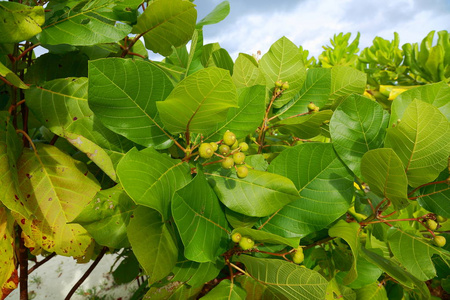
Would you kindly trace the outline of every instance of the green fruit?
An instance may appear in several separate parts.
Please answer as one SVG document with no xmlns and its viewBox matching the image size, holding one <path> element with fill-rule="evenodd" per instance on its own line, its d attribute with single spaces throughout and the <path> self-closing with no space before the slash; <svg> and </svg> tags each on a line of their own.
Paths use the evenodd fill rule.
<svg viewBox="0 0 450 300">
<path fill-rule="evenodd" d="M 226 145 L 221 145 L 219 148 L 219 153 L 223 155 L 227 155 L 230 151 L 230 147 Z"/>
<path fill-rule="evenodd" d="M 279 80 L 275 82 L 275 85 L 277 88 L 281 88 L 283 84 L 283 81 Z"/>
<path fill-rule="evenodd" d="M 237 140 L 236 140 L 234 144 L 231 146 L 231 150 L 235 150 L 236 149 L 239 147 L 239 144 Z"/>
<path fill-rule="evenodd" d="M 233 158 L 229 157 L 226 157 L 222 162 L 221 164 L 224 169 L 230 169 L 234 166 L 234 162 Z"/>
<path fill-rule="evenodd" d="M 439 247 L 444 247 L 446 243 L 446 238 L 443 236 L 435 236 L 434 239 L 434 244 Z"/>
<path fill-rule="evenodd" d="M 245 160 L 245 154 L 241 152 L 236 152 L 238 153 L 234 153 L 233 156 L 234 163 L 237 165 L 239 164 L 243 164 Z"/>
<path fill-rule="evenodd" d="M 239 143 L 240 150 L 243 152 L 245 152 L 249 150 L 249 146 L 246 142 L 243 142 Z"/>
<path fill-rule="evenodd" d="M 237 175 L 239 178 L 243 178 L 247 177 L 248 173 L 248 168 L 245 166 L 239 166 L 237 169 Z"/>
<path fill-rule="evenodd" d="M 295 249 L 296 252 L 300 252 L 303 253 L 303 247 L 299 246 Z"/>
<path fill-rule="evenodd" d="M 254 247 L 255 242 L 254 241 L 254 240 L 249 237 L 245 237 L 245 236 L 241 238 L 239 242 L 239 246 L 244 250 L 248 250 Z"/>
<path fill-rule="evenodd" d="M 236 243 L 237 243 L 241 240 L 242 236 L 240 233 L 237 232 L 235 233 L 231 236 L 232 241 Z"/>
<path fill-rule="evenodd" d="M 435 230 L 436 230 L 438 225 L 437 222 L 431 219 L 429 219 L 426 221 L 426 225 L 429 229 L 434 231 Z"/>
<path fill-rule="evenodd" d="M 315 112 L 319 111 L 319 107 L 317 106 L 312 102 L 310 102 L 307 107 L 309 112 Z"/>
<path fill-rule="evenodd" d="M 288 82 L 285 82 L 283 83 L 281 88 L 284 90 L 289 89 L 289 85 Z"/>
<path fill-rule="evenodd" d="M 301 264 L 304 260 L 304 256 L 303 252 L 301 252 L 297 251 L 293 256 L 293 259 L 292 259 L 295 264 Z"/>
<path fill-rule="evenodd" d="M 447 218 L 443 217 L 438 215 L 436 218 L 436 219 L 439 223 L 443 223 L 447 221 Z"/>
<path fill-rule="evenodd" d="M 210 143 L 210 144 L 215 152 L 216 150 L 217 152 L 219 145 L 217 143 L 213 142 Z"/>
<path fill-rule="evenodd" d="M 202 143 L 199 148 L 199 153 L 200 157 L 205 158 L 207 159 L 212 157 L 215 151 L 211 145 L 212 144 L 206 143 Z"/>
<path fill-rule="evenodd" d="M 224 133 L 223 138 L 223 143 L 229 146 L 232 146 L 236 141 L 236 135 L 228 130 Z"/>
</svg>

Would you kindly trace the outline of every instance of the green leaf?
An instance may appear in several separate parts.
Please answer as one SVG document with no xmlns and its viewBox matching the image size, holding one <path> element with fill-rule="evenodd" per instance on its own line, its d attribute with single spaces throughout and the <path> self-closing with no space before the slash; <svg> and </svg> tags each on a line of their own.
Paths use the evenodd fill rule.
<svg viewBox="0 0 450 300">
<path fill-rule="evenodd" d="M 409 204 L 407 194 L 407 190 L 408 186 L 407 179 L 402 162 L 395 152 L 391 149 L 387 148 L 381 148 L 368 151 L 363 156 L 361 162 L 361 172 L 365 181 L 369 186 L 371 191 L 380 197 L 389 199 L 397 210 L 405 207 Z"/>
<path fill-rule="evenodd" d="M 199 299 L 210 300 L 242 300 L 246 299 L 246 292 L 243 288 L 227 279 L 223 280 L 209 292 L 205 296 Z"/>
<path fill-rule="evenodd" d="M 436 271 L 431 258 L 434 254 L 441 256 L 443 260 L 450 261 L 450 252 L 438 247 L 433 246 L 430 244 L 431 240 L 424 241 L 426 239 L 414 235 L 397 228 L 391 228 L 388 232 L 387 238 L 388 240 L 390 249 L 395 257 L 407 271 L 414 275 L 414 276 L 420 280 L 425 281 L 436 277 Z"/>
<path fill-rule="evenodd" d="M 359 289 L 355 289 L 357 299 L 372 300 L 388 300 L 387 294 L 384 285 L 377 282 L 376 282 Z"/>
<path fill-rule="evenodd" d="M 321 111 L 302 116 L 291 118 L 284 119 L 276 123 L 278 125 L 282 125 L 279 129 L 280 133 L 291 134 L 299 138 L 306 139 L 314 137 L 322 133 L 321 127 L 325 121 L 330 120 L 333 114 L 333 110 L 324 110 Z"/>
<path fill-rule="evenodd" d="M 45 21 L 44 6 L 34 6 L 32 7 L 12 2 L 1 2 L 0 4 L 0 21 L 0 44 L 15 43 L 29 39 L 41 32 L 41 25 L 43 25 Z"/>
<path fill-rule="evenodd" d="M 27 205 L 27 199 L 23 194 L 19 185 L 17 161 L 22 152 L 23 145 L 17 134 L 13 125 L 11 115 L 6 111 L 0 111 L 0 183 L 0 203 L 6 206 L 9 210 L 14 211 L 28 218 L 31 213 Z"/>
<path fill-rule="evenodd" d="M 160 146 L 169 140 L 168 136 L 162 131 L 162 127 L 159 123 L 159 116 L 156 107 L 157 101 L 164 100 L 173 89 L 173 85 L 164 73 L 159 68 L 148 62 L 121 58 L 107 58 L 89 62 L 89 106 L 106 127 L 115 132 L 122 135 L 135 142 L 146 147 L 153 146 Z"/>
<path fill-rule="evenodd" d="M 444 183 L 428 185 L 420 189 L 421 196 L 418 200 L 419 204 L 427 210 L 436 214 L 442 216 L 446 218 L 450 218 L 450 205 L 448 205 L 450 202 L 450 185 L 444 182 Z M 441 181 L 445 180 L 450 177 L 448 169 L 445 169 L 435 181 Z"/>
<path fill-rule="evenodd" d="M 353 282 L 358 278 L 357 265 L 357 258 L 359 254 L 360 245 L 360 241 L 359 237 L 360 227 L 358 223 L 354 222 L 348 223 L 343 220 L 339 220 L 334 226 L 329 229 L 329 237 L 339 237 L 345 240 L 350 247 L 352 251 L 353 255 L 353 261 L 352 266 L 350 270 L 344 279 L 342 284 L 347 285 Z"/>
<path fill-rule="evenodd" d="M 226 250 L 229 239 L 229 230 L 225 215 L 216 196 L 202 173 L 198 173 L 194 179 L 188 184 L 176 192 L 172 200 L 172 214 L 185 248 L 184 255 L 187 259 L 198 262 L 214 262 L 219 254 Z"/>
<path fill-rule="evenodd" d="M 233 74 L 233 70 L 234 64 L 232 59 L 228 52 L 225 49 L 221 48 L 211 53 L 212 58 L 215 66 L 229 71 L 231 75 Z"/>
<path fill-rule="evenodd" d="M 27 89 L 29 88 L 15 73 L 10 70 L 0 62 L 0 76 L 4 77 L 7 80 L 13 85 L 16 87 L 23 89 Z M 1 3 L 0 6 L 1 8 Z"/>
<path fill-rule="evenodd" d="M 33 151 L 25 148 L 23 153 L 18 162 L 20 188 L 27 199 L 27 206 L 33 214 L 29 219 L 17 213 L 13 213 L 16 220 L 26 234 L 39 246 L 49 252 L 55 252 L 60 255 L 77 257 L 83 255 L 93 240 L 79 224 L 69 224 L 84 208 L 100 189 L 99 184 L 83 163 L 77 161 L 54 146 L 42 144 L 36 144 L 37 154 Z"/>
<path fill-rule="evenodd" d="M 356 300 L 356 295 L 354 291 L 350 288 L 346 286 L 339 284 L 338 283 L 334 277 L 330 282 L 327 289 L 327 297 L 324 299 L 329 300 L 339 299 L 350 300 Z"/>
<path fill-rule="evenodd" d="M 247 299 L 270 300 L 288 300 L 289 298 L 282 293 L 269 286 L 255 280 L 251 277 L 247 276 L 238 276 L 234 279 L 247 291 Z"/>
<path fill-rule="evenodd" d="M 247 236 L 258 242 L 264 243 L 275 244 L 281 244 L 289 246 L 295 248 L 299 245 L 300 238 L 285 238 L 271 233 L 253 229 L 252 228 L 238 227 L 240 228 L 235 228 L 231 234 L 232 235 L 235 233 L 239 233 L 243 236 Z"/>
<path fill-rule="evenodd" d="M 230 6 L 229 1 L 223 1 L 214 8 L 210 13 L 197 23 L 197 27 L 206 25 L 210 25 L 218 23 L 223 20 L 227 17 L 230 11 Z"/>
<path fill-rule="evenodd" d="M 206 173 L 209 182 L 223 204 L 233 211 L 249 216 L 260 217 L 269 215 L 277 211 L 289 203 L 299 198 L 298 193 L 293 183 L 288 178 L 272 173 L 255 170 L 249 170 L 248 176 L 244 178 L 240 178 L 231 170 L 219 169 L 221 170 L 210 173 Z"/>
<path fill-rule="evenodd" d="M 195 300 L 201 292 L 203 288 L 203 285 L 195 288 L 181 282 L 168 283 L 170 284 L 159 286 L 152 286 L 148 292 L 145 295 L 143 299 L 154 300 Z"/>
<path fill-rule="evenodd" d="M 175 265 L 178 255 L 178 250 L 174 236 L 173 228 L 163 221 L 161 215 L 155 210 L 141 206 L 138 206 L 134 211 L 133 215 L 127 228 L 127 234 L 134 253 L 139 262 L 149 277 L 148 280 L 150 285 L 166 277 L 171 271 Z"/>
<path fill-rule="evenodd" d="M 289 89 L 285 90 L 281 96 L 275 100 L 273 106 L 277 108 L 282 106 L 291 100 L 300 90 L 306 78 L 306 69 L 303 63 L 302 57 L 299 52 L 298 47 L 284 36 L 272 45 L 267 53 L 260 59 L 260 70 L 264 73 L 266 80 L 266 87 L 271 90 L 275 87 L 275 82 L 279 80 L 289 83 Z"/>
<path fill-rule="evenodd" d="M 158 102 L 157 105 L 162 120 L 166 128 L 173 134 L 188 131 L 195 133 L 205 133 L 211 131 L 211 128 L 226 120 L 228 109 L 232 107 L 237 107 L 237 95 L 236 90 L 228 71 L 219 68 L 211 67 L 212 68 L 202 69 L 187 77 L 179 83 L 165 101 Z"/>
<path fill-rule="evenodd" d="M 192 287 L 197 287 L 202 285 L 206 282 L 210 281 L 217 277 L 224 266 L 223 260 L 218 260 L 215 262 L 210 262 L 200 263 L 187 260 L 177 262 L 172 272 L 174 275 L 171 281 L 178 281 L 183 282 L 188 284 Z"/>
<path fill-rule="evenodd" d="M 430 299 L 430 292 L 426 284 L 418 279 L 408 272 L 406 271 L 391 260 L 383 257 L 372 251 L 365 249 L 363 246 L 361 249 L 364 257 L 370 262 L 376 265 L 386 272 L 390 276 L 396 280 L 401 284 L 409 288 L 413 289 L 417 289 L 424 299 Z"/>
<path fill-rule="evenodd" d="M 264 155 L 262 154 L 253 154 L 255 155 L 250 155 L 246 156 L 245 161 L 246 165 L 249 166 L 254 169 L 262 171 L 266 171 L 269 165 L 269 164 L 264 157 Z"/>
<path fill-rule="evenodd" d="M 329 98 L 335 108 L 343 98 L 349 95 L 354 94 L 361 94 L 365 91 L 367 75 L 363 72 L 351 67 L 343 66 L 333 66 L 331 73 L 331 92 Z"/>
<path fill-rule="evenodd" d="M 412 89 L 406 91 L 401 94 L 392 102 L 390 124 L 396 124 L 398 119 L 403 119 L 403 115 L 408 107 L 415 99 L 423 101 L 433 105 L 439 109 L 444 116 L 446 116 L 447 120 L 450 121 L 450 88 L 447 83 L 443 82 L 437 82 L 439 83 L 434 83 L 416 87 Z"/>
<path fill-rule="evenodd" d="M 135 207 L 134 203 L 128 196 L 120 185 L 117 185 L 112 188 L 99 191 L 88 205 L 86 205 L 79 215 L 72 221 L 83 226 L 95 240 L 98 244 L 109 247 L 118 249 L 126 247 L 129 247 L 126 228 L 129 222 L 132 212 Z"/>
<path fill-rule="evenodd" d="M 357 258 L 356 269 L 358 275 L 357 279 L 347 286 L 353 289 L 358 289 L 373 283 L 377 281 L 381 275 L 382 275 L 383 271 L 375 265 L 367 261 L 363 256 L 359 255 Z M 339 283 L 343 283 L 342 282 L 346 276 L 347 276 L 348 272 L 339 272 L 336 276 Z"/>
<path fill-rule="evenodd" d="M 204 140 L 218 141 L 222 139 L 224 133 L 229 130 L 235 134 L 237 139 L 242 138 L 255 131 L 258 126 L 260 125 L 265 113 L 265 86 L 256 85 L 246 88 L 237 89 L 238 97 L 238 108 L 230 108 L 228 111 L 226 121 L 216 125 L 214 131 Z"/>
<path fill-rule="evenodd" d="M 131 32 L 131 26 L 124 23 L 123 15 L 116 10 L 116 6 L 121 6 L 131 1 L 126 0 L 118 4 L 114 1 L 104 0 L 75 2 L 67 4 L 59 11 L 57 7 L 53 7 L 53 14 L 47 19 L 42 31 L 38 38 L 41 43 L 51 45 L 67 44 L 75 46 L 79 46 L 94 45 L 102 43 L 113 43 L 122 39 Z M 132 8 L 135 10 L 136 6 Z"/>
<path fill-rule="evenodd" d="M 183 45 L 189 41 L 194 31 L 197 17 L 197 12 L 194 5 L 188 1 L 176 0 L 160 0 L 151 2 L 143 14 L 138 17 L 137 23 L 133 28 L 132 33 L 140 34 L 144 36 L 146 48 L 156 53 L 160 53 L 164 56 L 169 56 L 172 52 L 172 46 L 177 47 Z"/>
<path fill-rule="evenodd" d="M 254 58 L 250 55 L 242 53 L 239 53 L 239 55 L 235 62 L 233 70 L 233 74 L 232 79 L 237 88 L 250 87 L 254 85 L 261 85 L 265 86 L 266 81 L 264 76 L 261 71 L 258 67 L 258 64 Z"/>
<path fill-rule="evenodd" d="M 0 297 L 6 297 L 8 293 L 12 290 L 17 287 L 12 279 L 17 278 L 16 260 L 15 235 L 15 222 L 11 215 L 7 213 L 7 209 L 0 204 L 0 234 L 2 238 L 0 240 L 0 247 L 2 254 L 0 257 Z"/>
<path fill-rule="evenodd" d="M 306 79 L 300 91 L 285 105 L 275 112 L 277 115 L 281 115 L 280 118 L 286 118 L 303 113 L 308 112 L 308 105 L 311 101 L 320 108 L 326 105 L 331 91 L 331 68 L 314 68 L 307 71 Z"/>
<path fill-rule="evenodd" d="M 170 202 L 175 191 L 187 184 L 191 179 L 190 170 L 189 165 L 178 160 L 172 159 L 168 156 L 157 152 L 147 153 L 140 152 L 136 149 L 132 149 L 122 158 L 117 167 L 117 172 L 121 183 L 128 194 L 137 204 L 149 207 L 155 209 L 162 215 L 164 220 L 168 219 L 170 215 Z"/>
<path fill-rule="evenodd" d="M 345 166 L 336 155 L 331 144 L 313 143 L 299 145 L 285 150 L 276 158 L 272 162 L 268 170 L 291 179 L 299 193 L 301 198 L 290 203 L 269 217 L 262 219 L 259 223 L 263 230 L 286 237 L 301 237 L 324 228 L 333 222 L 345 213 L 349 207 L 353 196 L 353 178 Z"/>
<path fill-rule="evenodd" d="M 276 259 L 268 259 L 256 258 L 246 255 L 242 255 L 237 259 L 244 264 L 248 273 L 257 281 L 272 288 L 278 292 L 282 293 L 290 299 L 307 300 L 318 299 L 323 300 L 325 297 L 328 281 L 317 272 L 288 262 Z"/>
<path fill-rule="evenodd" d="M 380 148 L 383 144 L 388 124 L 389 114 L 376 102 L 362 96 L 356 95 L 351 95 L 344 100 L 335 111 L 330 121 L 330 132 L 334 148 L 339 156 L 354 173 L 357 177 L 361 178 L 361 160 L 363 155 L 370 150 Z"/>
<path fill-rule="evenodd" d="M 391 148 L 396 152 L 403 164 L 408 178 L 409 186 L 416 187 L 434 180 L 447 165 L 450 151 L 450 123 L 444 115 L 434 106 L 425 102 L 418 100 L 414 100 L 407 108 L 404 113 L 401 121 L 396 127 L 388 129 L 385 142 L 385 146 Z"/>
<path fill-rule="evenodd" d="M 230 225 L 234 228 L 242 227 L 246 227 L 250 228 L 254 226 L 255 224 L 259 219 L 258 217 L 252 217 L 242 214 L 240 214 L 228 208 L 225 208 L 225 211 L 226 217 Z"/>
</svg>

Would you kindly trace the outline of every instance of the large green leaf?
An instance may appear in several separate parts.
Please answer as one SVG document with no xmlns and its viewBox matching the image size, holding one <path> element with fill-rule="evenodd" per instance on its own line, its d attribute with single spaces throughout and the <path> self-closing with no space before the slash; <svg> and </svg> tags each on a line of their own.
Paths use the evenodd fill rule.
<svg viewBox="0 0 450 300">
<path fill-rule="evenodd" d="M 26 234 L 39 246 L 49 252 L 55 252 L 60 255 L 77 257 L 84 255 L 87 248 L 91 243 L 92 239 L 79 224 L 69 224 L 84 208 L 100 189 L 99 184 L 83 163 L 75 160 L 57 148 L 51 145 L 37 144 L 37 153 L 26 148 L 18 162 L 20 188 L 27 199 L 27 206 L 33 214 L 29 219 L 14 212 L 16 220 Z"/>
<path fill-rule="evenodd" d="M 353 261 L 352 266 L 350 270 L 344 279 L 343 282 L 344 285 L 348 285 L 357 279 L 358 275 L 357 268 L 357 260 L 359 253 L 360 243 L 359 234 L 360 228 L 359 224 L 355 222 L 351 223 L 348 223 L 343 220 L 341 220 L 329 229 L 329 237 L 339 237 L 345 240 L 350 247 L 352 251 L 353 255 Z"/>
<path fill-rule="evenodd" d="M 126 24 L 120 10 L 124 10 L 128 3 L 134 7 L 128 7 L 129 11 L 137 9 L 136 1 L 132 0 L 125 0 L 120 2 L 107 0 L 98 0 L 96 1 L 82 1 L 78 2 L 74 1 L 67 3 L 63 6 L 55 4 L 52 8 L 52 13 L 42 28 L 42 33 L 37 37 L 42 44 L 54 45 L 65 44 L 76 46 L 94 45 L 102 43 L 113 43 L 122 39 L 131 32 L 131 26 Z"/>
<path fill-rule="evenodd" d="M 285 118 L 304 113 L 308 111 L 307 105 L 312 101 L 317 107 L 321 108 L 327 104 L 331 89 L 331 69 L 327 68 L 314 68 L 308 70 L 305 82 L 299 92 L 287 103 L 276 112 L 277 115 L 281 115 L 280 118 Z"/>
<path fill-rule="evenodd" d="M 331 75 L 331 92 L 329 98 L 331 102 L 332 106 L 336 107 L 343 98 L 349 95 L 354 94 L 361 94 L 364 92 L 366 85 L 366 74 L 354 68 L 345 66 L 336 66 L 332 68 Z"/>
<path fill-rule="evenodd" d="M 233 283 L 228 279 L 223 280 L 209 292 L 205 296 L 199 299 L 210 300 L 242 300 L 246 299 L 246 291 L 241 287 L 235 283 Z"/>
<path fill-rule="evenodd" d="M 375 282 L 371 284 L 359 289 L 355 290 L 357 299 L 366 300 L 387 300 L 389 299 L 386 292 L 384 285 L 377 282 Z"/>
<path fill-rule="evenodd" d="M 269 167 L 268 171 L 290 178 L 299 192 L 301 198 L 290 203 L 272 215 L 261 220 L 258 224 L 265 230 L 286 237 L 301 237 L 321 229 L 332 223 L 346 212 L 350 205 L 353 195 L 353 178 L 348 170 L 335 153 L 331 144 L 309 143 L 296 146 L 283 151 L 278 157 L 274 159 Z"/>
<path fill-rule="evenodd" d="M 264 300 L 287 300 L 291 298 L 278 291 L 273 288 L 272 286 L 266 285 L 248 276 L 243 275 L 235 277 L 235 280 L 240 283 L 241 286 L 246 290 L 247 294 L 247 299 Z"/>
<path fill-rule="evenodd" d="M 117 172 L 120 180 L 125 190 L 137 204 L 150 207 L 160 212 L 164 220 L 168 219 L 170 215 L 170 202 L 175 191 L 187 184 L 191 179 L 190 170 L 189 165 L 178 160 L 172 159 L 165 154 L 161 154 L 155 151 L 151 153 L 144 153 L 133 148 L 122 158 L 117 167 Z"/>
<path fill-rule="evenodd" d="M 260 68 L 266 79 L 266 84 L 268 89 L 272 90 L 275 86 L 275 82 L 279 80 L 289 83 L 289 89 L 285 90 L 281 96 L 275 100 L 273 106 L 277 108 L 282 106 L 291 100 L 300 90 L 306 78 L 306 70 L 301 56 L 296 45 L 291 41 L 285 37 L 282 37 L 272 45 L 267 53 L 260 59 Z"/>
<path fill-rule="evenodd" d="M 221 270 L 225 266 L 223 260 L 218 260 L 215 262 L 210 262 L 200 263 L 187 260 L 177 262 L 172 272 L 174 275 L 171 281 L 177 281 L 184 282 L 188 284 L 193 287 L 197 287 L 202 285 L 206 282 L 212 280 L 217 277 Z"/>
<path fill-rule="evenodd" d="M 298 138 L 306 139 L 314 137 L 322 133 L 321 126 L 332 117 L 334 111 L 330 110 L 325 110 L 317 112 L 306 115 L 290 118 L 284 119 L 276 123 L 276 126 L 280 125 L 279 130 L 281 133 L 290 134 Z"/>
<path fill-rule="evenodd" d="M 226 120 L 228 109 L 232 107 L 237 107 L 237 95 L 235 87 L 228 71 L 214 67 L 203 69 L 187 77 L 179 83 L 165 101 L 158 102 L 157 105 L 162 120 L 166 128 L 172 133 L 176 133 L 188 131 L 196 133 L 207 133 L 218 124 Z"/>
<path fill-rule="evenodd" d="M 138 19 L 136 24 L 133 28 L 133 33 L 140 34 L 144 36 L 146 48 L 162 55 L 167 56 L 172 53 L 172 46 L 177 47 L 183 45 L 189 41 L 192 36 L 194 30 L 197 17 L 197 12 L 194 4 L 188 1 L 176 0 L 158 0 L 152 2 Z"/>
<path fill-rule="evenodd" d="M 420 189 L 421 196 L 418 200 L 419 204 L 427 210 L 436 214 L 442 216 L 446 218 L 450 218 L 450 184 L 446 183 L 440 183 L 426 186 Z M 437 179 L 437 181 L 441 181 L 445 180 L 450 177 L 449 171 L 446 168 L 440 175 Z"/>
<path fill-rule="evenodd" d="M 19 186 L 17 162 L 22 152 L 23 145 L 16 132 L 12 123 L 12 117 L 7 111 L 0 111 L 0 183 L 0 203 L 3 203 L 7 208 L 20 214 L 26 217 L 29 217 L 31 212 L 28 208 L 27 199 L 23 194 Z"/>
<path fill-rule="evenodd" d="M 361 162 L 361 170 L 362 176 L 367 184 L 368 184 L 372 192 L 380 197 L 389 199 L 393 204 L 396 209 L 400 209 L 408 205 L 407 189 L 408 187 L 407 179 L 402 162 L 394 151 L 388 148 L 381 148 L 368 151 L 363 156 Z"/>
<path fill-rule="evenodd" d="M 247 177 L 239 179 L 233 170 L 221 169 L 207 174 L 209 183 L 213 187 L 221 202 L 230 209 L 234 211 L 248 216 L 259 217 L 267 216 L 279 210 L 287 204 L 298 199 L 299 195 L 293 183 L 287 178 L 276 174 L 250 169 Z"/>
<path fill-rule="evenodd" d="M 450 123 L 444 115 L 434 106 L 425 102 L 418 100 L 414 100 L 407 108 L 404 113 L 401 121 L 396 127 L 388 129 L 385 142 L 385 146 L 391 148 L 396 152 L 403 164 L 408 178 L 408 182 L 410 186 L 415 187 L 433 181 L 448 164 L 448 157 L 450 153 Z"/>
<path fill-rule="evenodd" d="M 425 281 L 436 277 L 436 270 L 432 261 L 431 258 L 434 254 L 440 255 L 444 261 L 447 261 L 447 265 L 450 266 L 450 252 L 440 248 L 431 245 L 430 240 L 426 241 L 422 238 L 397 228 L 391 228 L 388 232 L 387 238 L 389 243 L 389 247 L 395 257 L 407 271 L 412 274 L 420 280 Z"/>
<path fill-rule="evenodd" d="M 282 260 L 274 259 L 268 259 L 256 258 L 246 255 L 242 255 L 237 259 L 244 264 L 250 276 L 257 281 L 272 288 L 288 297 L 290 299 L 306 300 L 319 299 L 325 299 L 326 289 L 329 282 L 317 272 Z"/>
<path fill-rule="evenodd" d="M 148 62 L 136 60 L 117 58 L 108 58 L 89 62 L 89 106 L 104 125 L 113 131 L 120 134 L 137 143 L 147 147 L 152 146 L 158 146 L 168 141 L 168 137 L 162 130 L 162 126 L 158 124 L 159 118 L 156 106 L 157 101 L 164 100 L 173 89 L 173 85 L 166 75 L 159 68 Z"/>
<path fill-rule="evenodd" d="M 235 62 L 233 70 L 233 81 L 237 88 L 248 87 L 255 85 L 265 85 L 265 78 L 261 71 L 258 67 L 258 63 L 256 61 L 251 55 L 240 53 L 238 57 Z"/>
<path fill-rule="evenodd" d="M 229 1 L 223 1 L 214 8 L 210 13 L 197 23 L 197 27 L 206 25 L 210 25 L 218 23 L 227 17 L 230 11 L 230 6 Z"/>
<path fill-rule="evenodd" d="M 242 138 L 255 131 L 260 124 L 264 116 L 265 110 L 265 96 L 266 94 L 265 87 L 260 85 L 255 85 L 250 87 L 238 89 L 238 108 L 229 108 L 226 121 L 216 125 L 214 130 L 205 140 L 210 139 L 213 141 L 218 141 L 222 139 L 224 133 L 229 130 L 235 134 L 238 139 Z"/>
<path fill-rule="evenodd" d="M 439 83 L 434 83 L 416 87 L 412 89 L 406 91 L 399 95 L 392 104 L 391 108 L 391 112 L 390 125 L 396 124 L 398 119 L 403 119 L 403 115 L 408 106 L 416 99 L 429 103 L 438 108 L 446 118 L 450 121 L 450 87 L 447 83 L 443 82 L 437 82 Z"/>
<path fill-rule="evenodd" d="M 178 255 L 178 250 L 172 227 L 167 223 L 163 221 L 161 215 L 155 210 L 142 206 L 138 206 L 134 211 L 133 215 L 127 228 L 127 234 L 134 253 L 140 264 L 148 275 L 149 285 L 162 279 L 168 275 L 175 265 Z"/>
<path fill-rule="evenodd" d="M 112 188 L 99 191 L 92 200 L 72 222 L 77 223 L 83 226 L 95 240 L 98 244 L 118 249 L 129 246 L 126 229 L 135 206 L 133 202 L 128 196 L 120 185 L 117 185 Z"/>
<path fill-rule="evenodd" d="M 198 262 L 212 262 L 216 260 L 218 255 L 226 250 L 229 239 L 229 228 L 224 213 L 216 196 L 202 173 L 198 173 L 194 179 L 188 184 L 176 192 L 172 200 L 172 214 L 185 248 L 184 255 L 187 259 Z"/>
<path fill-rule="evenodd" d="M 286 238 L 267 232 L 250 228 L 242 227 L 238 227 L 240 228 L 235 228 L 231 234 L 239 233 L 243 236 L 247 236 L 258 242 L 264 243 L 275 244 L 281 244 L 289 246 L 294 248 L 298 246 L 301 239 L 297 237 L 291 238 Z"/>
<path fill-rule="evenodd" d="M 0 44 L 16 43 L 30 38 L 41 32 L 41 25 L 43 25 L 45 21 L 44 6 L 29 6 L 11 2 L 2 2 L 0 4 L 0 27 Z"/>
<path fill-rule="evenodd" d="M 375 265 L 369 262 L 361 255 L 359 255 L 356 260 L 357 261 L 356 266 L 356 271 L 358 276 L 352 283 L 347 286 L 353 289 L 358 289 L 363 287 L 369 284 L 376 282 L 379 278 L 382 275 L 383 271 Z M 345 271 L 340 273 L 336 274 L 336 278 L 340 284 L 342 283 L 349 273 Z M 386 249 L 387 251 L 387 244 Z"/>
<path fill-rule="evenodd" d="M 16 267 L 15 234 L 14 220 L 11 215 L 7 213 L 7 209 L 0 204 L 0 236 L 2 237 L 0 240 L 0 247 L 2 254 L 0 257 L 0 299 L 5 297 L 17 286 L 13 283 L 14 274 L 17 279 Z M 8 282 L 11 280 L 12 282 Z"/>
<path fill-rule="evenodd" d="M 356 176 L 361 177 L 361 161 L 362 157 L 367 151 L 381 147 L 384 141 L 389 118 L 389 114 L 376 102 L 362 96 L 357 95 L 353 95 L 346 98 L 339 106 L 334 113 L 330 121 L 330 132 L 334 148 L 339 156 L 354 173 Z"/>
<path fill-rule="evenodd" d="M 7 80 L 13 85 L 22 89 L 28 89 L 29 87 L 13 72 L 0 62 L 0 76 L 4 77 Z M 1 8 L 1 3 L 0 6 Z"/>
</svg>

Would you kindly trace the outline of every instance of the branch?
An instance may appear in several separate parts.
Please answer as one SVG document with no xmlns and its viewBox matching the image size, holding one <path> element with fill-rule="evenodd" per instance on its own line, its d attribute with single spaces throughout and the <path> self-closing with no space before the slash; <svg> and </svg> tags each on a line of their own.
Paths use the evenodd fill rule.
<svg viewBox="0 0 450 300">
<path fill-rule="evenodd" d="M 56 256 L 56 253 L 54 252 L 52 253 L 40 261 L 36 263 L 33 267 L 28 270 L 28 275 L 29 275 L 38 268 L 42 265 L 49 261 L 51 259 Z"/>
</svg>

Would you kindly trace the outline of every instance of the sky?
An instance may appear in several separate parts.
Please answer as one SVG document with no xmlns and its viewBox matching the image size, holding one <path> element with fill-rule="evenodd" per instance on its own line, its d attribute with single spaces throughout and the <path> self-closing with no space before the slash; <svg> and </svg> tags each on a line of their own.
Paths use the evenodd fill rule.
<svg viewBox="0 0 450 300">
<path fill-rule="evenodd" d="M 322 46 L 330 44 L 330 39 L 334 34 L 352 32 L 351 41 L 355 38 L 358 30 L 361 34 L 359 46 L 360 50 L 371 45 L 376 35 L 392 41 L 394 31 L 400 34 L 400 44 L 419 42 L 431 31 L 450 30 L 450 0 L 277 0 L 230 0 L 230 13 L 227 18 L 218 24 L 204 26 L 204 43 L 219 42 L 222 48 L 226 49 L 235 60 L 239 52 L 254 54 L 259 50 L 264 54 L 269 50 L 270 46 L 281 37 L 285 36 L 297 45 L 307 50 L 316 57 L 323 51 Z M 198 13 L 198 20 L 200 20 L 217 6 L 223 0 L 194 0 Z"/>
</svg>

